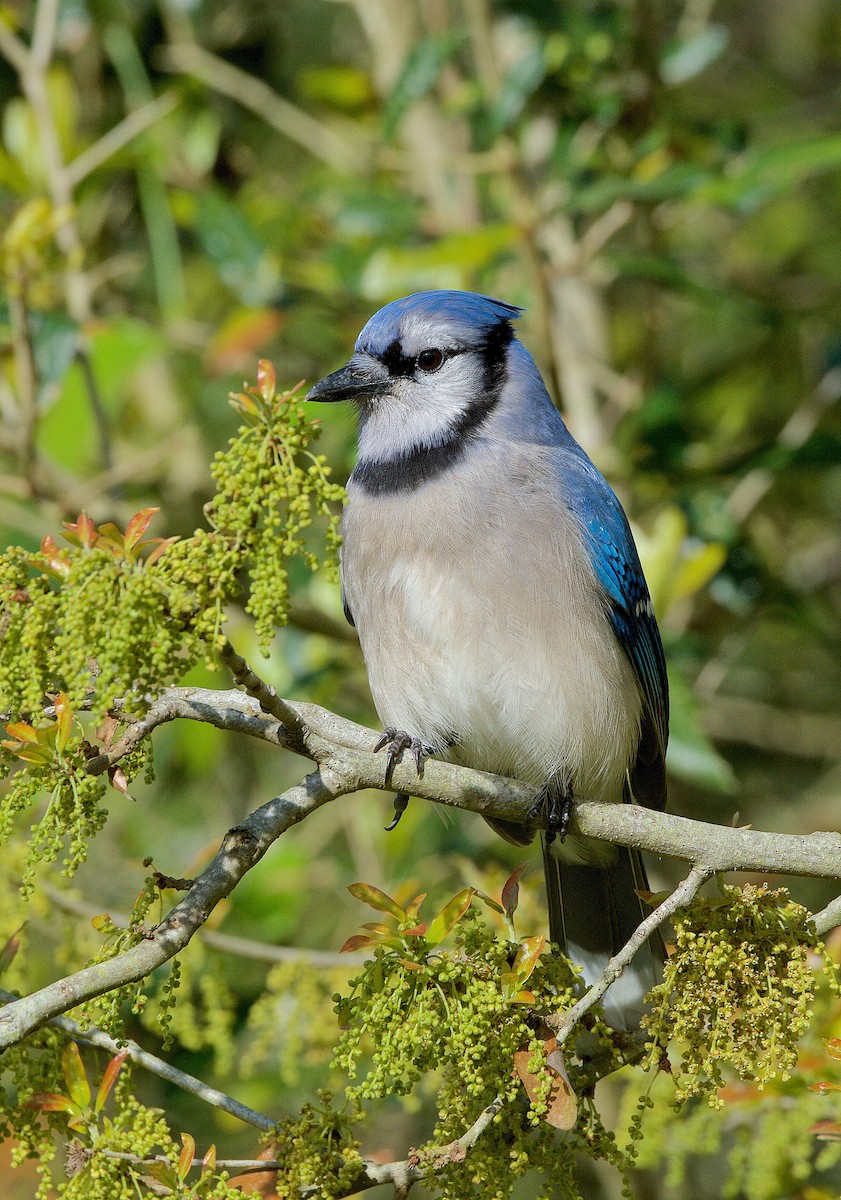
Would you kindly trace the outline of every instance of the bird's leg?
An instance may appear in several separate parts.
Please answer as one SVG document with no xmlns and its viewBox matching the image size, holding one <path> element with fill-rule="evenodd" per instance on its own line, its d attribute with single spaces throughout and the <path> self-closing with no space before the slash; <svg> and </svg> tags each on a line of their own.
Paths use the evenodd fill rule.
<svg viewBox="0 0 841 1200">
<path fill-rule="evenodd" d="M 535 820 L 543 814 L 546 823 L 545 842 L 549 846 L 558 836 L 562 842 L 568 831 L 574 805 L 574 797 L 571 781 L 565 772 L 548 780 L 528 814 L 528 820 Z"/>
<path fill-rule="evenodd" d="M 431 751 L 417 738 L 404 731 L 389 726 L 383 731 L 374 748 L 375 753 L 388 746 L 385 780 L 388 783 L 396 764 L 404 750 L 410 750 L 414 759 L 418 775 L 423 774 L 423 760 Z"/>
<path fill-rule="evenodd" d="M 410 797 L 408 795 L 400 793 L 395 795 L 393 803 L 394 809 L 394 816 L 390 823 L 383 828 L 389 832 L 394 830 L 399 822 L 408 805 Z"/>
</svg>

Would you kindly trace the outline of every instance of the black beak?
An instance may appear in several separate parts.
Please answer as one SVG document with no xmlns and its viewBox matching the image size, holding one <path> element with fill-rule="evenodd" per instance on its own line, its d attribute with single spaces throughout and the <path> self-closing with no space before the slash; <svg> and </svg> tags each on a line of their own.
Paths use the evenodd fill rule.
<svg viewBox="0 0 841 1200">
<path fill-rule="evenodd" d="M 362 358 L 354 358 L 347 365 L 317 382 L 305 396 L 305 400 L 321 402 L 360 401 L 373 399 L 387 392 L 391 381 L 387 369 L 375 359 L 366 356 Z"/>
</svg>

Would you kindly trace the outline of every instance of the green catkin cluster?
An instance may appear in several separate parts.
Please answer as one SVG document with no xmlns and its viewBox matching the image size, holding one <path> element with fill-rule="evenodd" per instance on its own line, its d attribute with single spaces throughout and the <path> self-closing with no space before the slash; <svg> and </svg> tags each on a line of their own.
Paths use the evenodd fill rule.
<svg viewBox="0 0 841 1200">
<path fill-rule="evenodd" d="M 676 1103 L 695 1095 L 707 1096 L 711 1105 L 722 1104 L 715 1092 L 724 1086 L 724 1069 L 729 1066 L 741 1078 L 762 1085 L 780 1074 L 784 1079 L 796 1063 L 798 1042 L 809 1027 L 815 979 L 808 959 L 817 944 L 808 911 L 791 900 L 785 888 L 770 892 L 766 885 L 738 887 L 723 885 L 720 898 L 700 898 L 674 918 L 676 950 L 667 963 L 655 1010 L 644 1021 L 654 1041 L 651 1063 L 655 1065 L 672 1040 L 681 1047 L 681 1057 L 674 1070 Z"/>
<path fill-rule="evenodd" d="M 340 1111 L 333 1108 L 332 1095 L 326 1091 L 320 1091 L 317 1105 L 304 1105 L 299 1116 L 278 1123 L 274 1156 L 284 1165 L 277 1173 L 276 1195 L 293 1197 L 305 1194 L 312 1200 L 331 1200 L 351 1193 L 364 1168 L 358 1141 L 353 1137 L 352 1126 L 363 1118 L 360 1109 L 350 1102 Z"/>
<path fill-rule="evenodd" d="M 172 1168 L 177 1163 L 181 1148 L 159 1110 L 146 1107 L 132 1095 L 130 1066 L 124 1065 L 107 1106 L 97 1114 L 92 1104 L 99 1082 L 96 1072 L 105 1069 L 102 1055 L 85 1054 L 91 1097 L 83 1120 L 77 1128 L 68 1128 L 66 1113 L 42 1109 L 42 1094 L 67 1095 L 68 1089 L 60 1064 L 67 1039 L 59 1031 L 45 1028 L 33 1035 L 26 1044 L 8 1049 L 3 1059 L 7 1101 L 0 1107 L 0 1139 L 13 1138 L 12 1161 L 16 1165 L 28 1158 L 37 1161 L 40 1180 L 34 1200 L 134 1200 L 157 1193 L 147 1187 L 152 1168 L 140 1160 L 164 1156 Z M 183 1186 L 164 1194 L 204 1200 L 247 1200 L 245 1193 L 229 1184 L 226 1172 L 210 1172 L 198 1186 L 198 1171 L 192 1170 Z M 65 1140 L 65 1155 L 59 1159 L 56 1135 Z"/>
<path fill-rule="evenodd" d="M 255 619 L 260 645 L 267 650 L 275 627 L 287 620 L 289 559 L 298 556 L 313 570 L 319 562 L 305 535 L 316 515 L 327 518 L 327 562 L 335 562 L 342 489 L 329 481 L 329 467 L 308 448 L 319 432 L 291 391 L 275 395 L 273 370 L 261 363 L 259 387 L 231 398 L 245 422 L 226 450 L 217 454 L 211 471 L 218 491 L 206 508 L 209 528 L 176 542 L 145 536 L 155 510 L 139 512 L 122 532 L 110 523 L 97 527 L 83 514 L 66 530 L 66 547 L 47 536 L 36 553 L 13 546 L 0 556 L 0 720 L 8 726 L 29 723 L 32 738 L 49 739 L 51 722 L 40 718 L 49 697 L 61 694 L 73 719 L 72 735 L 54 757 L 35 762 L 13 731 L 0 749 L 0 779 L 8 778 L 0 818 L 0 846 L 30 809 L 44 807 L 34 826 L 22 886 L 29 892 L 37 863 L 63 857 L 63 871 L 71 875 L 84 859 L 88 842 L 105 821 L 104 783 L 84 770 L 97 721 L 112 712 L 120 718 L 143 710 L 162 688 L 180 679 L 201 659 L 212 660 L 219 646 L 226 606 L 240 597 L 244 580 L 248 580 L 247 610 Z M 136 765 L 120 764 L 128 780 Z"/>
<path fill-rule="evenodd" d="M 554 1078 L 543 1062 L 542 1045 L 529 1018 L 531 1011 L 558 1011 L 573 1002 L 574 977 L 566 958 L 543 954 L 527 982 L 534 999 L 527 1004 L 513 1003 L 503 984 L 513 956 L 508 941 L 498 938 L 471 908 L 457 925 L 455 953 L 424 953 L 422 940 L 415 955 L 409 947 L 397 952 L 381 949 L 352 984 L 350 997 L 336 997 L 336 1009 L 343 1027 L 333 1062 L 355 1079 L 364 1053 L 371 1056 L 365 1076 L 346 1090 L 352 1104 L 396 1094 L 405 1095 L 429 1075 L 437 1081 L 438 1121 L 429 1147 L 417 1153 L 429 1168 L 429 1182 L 447 1200 L 507 1200 L 518 1178 L 533 1170 L 540 1174 L 539 1197 L 579 1198 L 574 1172 L 575 1154 L 581 1151 L 624 1168 L 625 1160 L 591 1104 L 584 1102 L 575 1128 L 562 1136 L 543 1119 Z M 450 1161 L 437 1179 L 435 1150 L 461 1136 L 499 1096 L 505 1106 L 462 1161 Z M 542 1085 L 531 1101 L 514 1069 L 514 1054 L 526 1048 Z"/>
<path fill-rule="evenodd" d="M 258 642 L 266 653 L 276 625 L 285 624 L 288 614 L 288 560 L 299 556 L 312 571 L 318 567 L 318 555 L 307 545 L 305 532 L 317 514 L 327 518 L 326 542 L 328 563 L 335 563 L 340 539 L 337 508 L 344 498 L 343 488 L 330 482 L 325 456 L 313 454 L 308 447 L 318 431 L 300 403 L 294 402 L 294 393 L 288 393 L 281 408 L 273 395 L 273 380 L 261 379 L 261 389 L 231 398 L 248 421 L 224 452 L 217 453 L 211 469 L 217 493 L 205 510 L 211 529 L 210 575 L 235 587 L 237 574 L 245 567 L 249 578 L 247 612 L 255 619 Z"/>
</svg>

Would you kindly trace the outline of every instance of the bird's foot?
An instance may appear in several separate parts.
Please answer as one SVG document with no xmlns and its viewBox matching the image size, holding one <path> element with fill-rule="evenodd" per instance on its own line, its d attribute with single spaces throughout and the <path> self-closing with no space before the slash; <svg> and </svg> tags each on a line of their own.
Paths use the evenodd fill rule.
<svg viewBox="0 0 841 1200">
<path fill-rule="evenodd" d="M 528 821 L 536 820 L 542 816 L 545 821 L 545 841 L 548 846 L 558 837 L 563 842 L 568 832 L 574 805 L 574 796 L 569 782 L 554 780 L 545 786 L 528 814 Z"/>
<path fill-rule="evenodd" d="M 404 750 L 410 750 L 413 757 L 418 775 L 423 774 L 423 759 L 431 752 L 420 740 L 404 731 L 389 726 L 383 731 L 374 748 L 375 753 L 387 747 L 386 782 L 390 779 L 393 769 Z"/>
<path fill-rule="evenodd" d="M 394 830 L 398 824 L 409 803 L 410 796 L 403 793 L 395 795 L 393 803 L 394 811 L 394 817 L 389 824 L 384 827 L 386 831 L 390 832 Z"/>
</svg>

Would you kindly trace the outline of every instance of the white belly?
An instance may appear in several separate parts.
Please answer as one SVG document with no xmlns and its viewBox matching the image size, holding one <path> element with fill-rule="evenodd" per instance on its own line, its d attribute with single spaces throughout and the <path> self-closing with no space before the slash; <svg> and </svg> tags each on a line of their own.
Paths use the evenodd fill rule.
<svg viewBox="0 0 841 1200">
<path fill-rule="evenodd" d="M 354 492 L 345 519 L 342 575 L 345 593 L 359 632 L 374 701 L 382 724 L 405 730 L 456 762 L 541 785 L 554 774 L 567 774 L 578 798 L 621 800 L 625 774 L 638 745 L 641 703 L 633 672 L 610 627 L 576 528 L 565 523 L 534 494 L 525 494 L 522 505 L 496 507 L 488 494 L 480 512 L 456 511 L 432 490 L 433 494 L 375 500 Z"/>
</svg>

